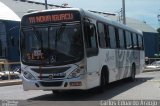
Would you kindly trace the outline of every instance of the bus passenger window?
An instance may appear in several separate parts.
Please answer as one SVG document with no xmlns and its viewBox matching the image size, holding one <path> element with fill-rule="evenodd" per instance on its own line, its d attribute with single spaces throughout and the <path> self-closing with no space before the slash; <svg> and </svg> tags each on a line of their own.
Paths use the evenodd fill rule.
<svg viewBox="0 0 160 106">
<path fill-rule="evenodd" d="M 125 49 L 127 48 L 127 44 L 126 37 L 126 32 L 127 31 L 123 30 L 124 41 L 124 45 Z"/>
<path fill-rule="evenodd" d="M 105 31 L 105 27 L 103 23 L 98 23 L 98 30 L 99 40 L 99 44 L 101 48 L 106 48 L 106 38 Z"/>
<path fill-rule="evenodd" d="M 143 50 L 144 49 L 143 44 L 143 37 L 140 35 L 138 35 L 138 44 L 139 50 Z"/>
<path fill-rule="evenodd" d="M 116 48 L 116 41 L 115 34 L 115 30 L 113 26 L 109 26 L 109 32 L 110 44 L 111 49 L 112 48 Z"/>
<path fill-rule="evenodd" d="M 109 29 L 108 25 L 105 25 L 105 35 L 106 43 L 106 47 L 110 47 L 110 40 L 109 33 Z"/>
<path fill-rule="evenodd" d="M 124 36 L 124 31 L 121 29 L 117 30 L 119 31 L 119 35 L 120 45 L 119 45 L 121 49 L 124 49 L 125 47 L 125 43 L 124 39 L 125 41 Z"/>
<path fill-rule="evenodd" d="M 132 44 L 131 33 L 127 31 L 126 32 L 126 43 L 127 49 L 132 49 Z"/>
<path fill-rule="evenodd" d="M 115 32 L 116 42 L 116 47 L 119 48 L 120 48 L 120 42 L 119 35 L 118 28 L 115 28 Z"/>
<path fill-rule="evenodd" d="M 138 45 L 137 36 L 134 32 L 132 35 L 133 41 L 133 48 L 136 49 L 138 48 Z"/>
</svg>

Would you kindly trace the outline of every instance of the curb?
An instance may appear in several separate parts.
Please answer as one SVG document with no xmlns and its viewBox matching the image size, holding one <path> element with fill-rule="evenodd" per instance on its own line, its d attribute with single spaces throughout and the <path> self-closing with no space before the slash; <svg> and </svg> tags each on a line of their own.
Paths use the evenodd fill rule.
<svg viewBox="0 0 160 106">
<path fill-rule="evenodd" d="M 22 84 L 22 80 L 8 80 L 6 81 L 0 81 L 0 87 L 5 86 L 18 85 Z"/>
<path fill-rule="evenodd" d="M 144 69 L 142 73 L 149 72 L 151 72 L 160 71 L 160 69 L 145 69 L 145 71 Z"/>
</svg>

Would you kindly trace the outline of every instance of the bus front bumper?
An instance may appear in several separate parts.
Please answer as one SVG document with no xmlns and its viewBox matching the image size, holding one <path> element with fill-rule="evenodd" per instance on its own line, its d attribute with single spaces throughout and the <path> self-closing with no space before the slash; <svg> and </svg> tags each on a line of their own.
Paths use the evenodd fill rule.
<svg viewBox="0 0 160 106">
<path fill-rule="evenodd" d="M 30 80 L 26 79 L 23 75 L 22 80 L 23 78 L 22 82 L 23 80 L 23 87 L 24 91 L 33 90 L 86 90 L 87 88 L 85 79 L 81 77 L 69 79 L 57 80 L 45 81 L 47 80 Z"/>
</svg>

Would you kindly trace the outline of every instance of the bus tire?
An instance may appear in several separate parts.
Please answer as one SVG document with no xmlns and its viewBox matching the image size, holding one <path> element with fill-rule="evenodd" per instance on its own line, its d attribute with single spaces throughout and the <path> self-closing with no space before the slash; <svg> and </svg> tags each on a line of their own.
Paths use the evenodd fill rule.
<svg viewBox="0 0 160 106">
<path fill-rule="evenodd" d="M 100 80 L 100 86 L 98 87 L 98 91 L 101 93 L 105 91 L 107 83 L 107 75 L 105 71 L 103 70 L 102 69 Z"/>
<path fill-rule="evenodd" d="M 61 93 L 60 92 L 59 90 L 52 90 L 53 95 L 57 95 Z"/>
<path fill-rule="evenodd" d="M 129 81 L 132 82 L 136 81 L 135 80 L 136 71 L 136 67 L 135 64 L 133 64 L 131 70 L 131 76 L 129 77 Z"/>
</svg>

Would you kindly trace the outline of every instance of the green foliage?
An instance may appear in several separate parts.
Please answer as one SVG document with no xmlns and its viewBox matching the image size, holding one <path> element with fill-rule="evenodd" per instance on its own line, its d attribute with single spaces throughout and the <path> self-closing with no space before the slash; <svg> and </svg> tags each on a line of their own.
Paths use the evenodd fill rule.
<svg viewBox="0 0 160 106">
<path fill-rule="evenodd" d="M 159 28 L 157 30 L 160 34 L 160 28 Z"/>
</svg>

